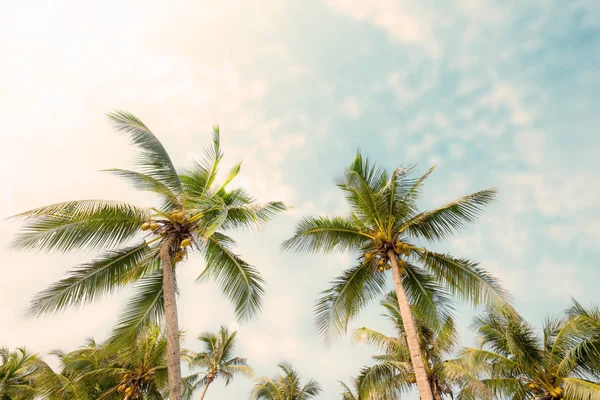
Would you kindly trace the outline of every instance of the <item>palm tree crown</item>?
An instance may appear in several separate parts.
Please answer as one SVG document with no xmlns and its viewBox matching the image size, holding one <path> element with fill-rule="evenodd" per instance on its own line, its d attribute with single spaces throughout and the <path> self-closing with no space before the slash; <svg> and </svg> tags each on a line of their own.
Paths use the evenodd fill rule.
<svg viewBox="0 0 600 400">
<path fill-rule="evenodd" d="M 466 363 L 472 370 L 483 375 L 482 381 L 498 396 L 519 399 L 539 399 L 552 400 L 562 398 L 572 400 L 590 400 L 600 398 L 600 374 L 597 367 L 600 354 L 600 312 L 596 309 L 588 310 L 575 302 L 567 315 L 556 318 L 549 318 L 544 321 L 542 337 L 539 337 L 533 327 L 512 310 L 504 309 L 492 310 L 476 318 L 473 325 L 479 336 L 481 348 L 468 348 L 463 351 L 463 356 Z"/>
<path fill-rule="evenodd" d="M 203 399 L 209 385 L 215 380 L 219 378 L 224 379 L 227 386 L 236 375 L 242 375 L 248 377 L 253 377 L 254 373 L 252 368 L 247 363 L 247 359 L 233 356 L 235 348 L 235 340 L 237 332 L 229 333 L 227 327 L 221 326 L 217 334 L 206 332 L 199 336 L 197 340 L 202 341 L 205 347 L 205 351 L 198 353 L 189 350 L 185 352 L 184 357 L 188 362 L 190 368 L 202 368 L 204 376 L 196 383 L 195 387 L 203 386 L 204 390 L 201 395 L 200 399 Z"/>
<path fill-rule="evenodd" d="M 205 158 L 179 173 L 175 168 L 168 154 L 158 139 L 137 117 L 125 112 L 117 112 L 107 115 L 117 130 L 129 136 L 140 152 L 136 162 L 141 171 L 114 169 L 108 171 L 129 181 L 134 187 L 154 193 L 161 200 L 159 208 L 145 208 L 118 201 L 90 200 L 65 202 L 35 209 L 15 216 L 25 219 L 25 226 L 13 243 L 14 248 L 37 250 L 68 251 L 87 249 L 106 250 L 90 262 L 74 267 L 67 276 L 36 296 L 29 309 L 30 316 L 62 310 L 67 306 L 87 303 L 122 286 L 135 284 L 135 294 L 127 305 L 114 332 L 113 338 L 134 338 L 142 327 L 166 317 L 170 359 L 169 363 L 172 400 L 180 400 L 179 333 L 176 305 L 175 265 L 196 251 L 204 256 L 206 267 L 197 279 L 212 279 L 217 281 L 225 295 L 233 302 L 237 319 L 244 320 L 259 312 L 264 292 L 263 280 L 257 270 L 233 252 L 234 240 L 225 234 L 226 230 L 256 226 L 286 208 L 281 202 L 257 203 L 242 188 L 228 190 L 228 185 L 240 171 L 239 163 L 232 169 L 222 183 L 217 183 L 216 178 L 222 156 L 219 129 L 215 127 L 212 146 L 206 150 Z"/>
<path fill-rule="evenodd" d="M 320 384 L 311 378 L 305 385 L 301 385 L 300 379 L 297 373 L 289 363 L 281 363 L 277 365 L 283 372 L 274 378 L 264 377 L 257 379 L 252 392 L 250 398 L 256 400 L 308 400 L 317 396 L 321 391 Z"/>
<path fill-rule="evenodd" d="M 475 218 L 482 208 L 494 199 L 496 190 L 490 189 L 471 194 L 431 211 L 419 212 L 417 206 L 422 184 L 432 170 L 416 179 L 410 177 L 411 169 L 398 168 L 388 175 L 385 170 L 372 164 L 358 153 L 354 161 L 337 182 L 344 193 L 350 206 L 350 215 L 334 217 L 305 217 L 298 224 L 294 236 L 283 243 L 283 248 L 303 252 L 346 250 L 358 252 L 357 264 L 335 279 L 316 304 L 316 322 L 318 332 L 330 339 L 336 334 L 345 331 L 348 323 L 368 302 L 380 297 L 386 286 L 386 271 L 391 270 L 394 285 L 407 334 L 408 346 L 422 400 L 433 400 L 430 386 L 420 352 L 417 333 L 412 316 L 411 305 L 434 324 L 441 324 L 435 298 L 443 296 L 443 290 L 476 304 L 499 304 L 505 301 L 506 295 L 495 278 L 470 260 L 432 251 L 416 244 L 417 240 L 442 240 Z"/>
<path fill-rule="evenodd" d="M 41 376 L 48 367 L 37 355 L 29 353 L 27 349 L 18 347 L 15 351 L 11 351 L 7 348 L 0 348 L 0 400 L 33 400 L 38 394 L 37 385 Z"/>
</svg>

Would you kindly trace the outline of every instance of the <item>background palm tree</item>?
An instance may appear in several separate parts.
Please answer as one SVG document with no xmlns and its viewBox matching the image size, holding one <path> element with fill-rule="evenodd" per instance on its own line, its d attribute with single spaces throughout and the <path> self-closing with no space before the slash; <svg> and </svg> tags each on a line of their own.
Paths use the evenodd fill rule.
<svg viewBox="0 0 600 400">
<path fill-rule="evenodd" d="M 18 348 L 14 351 L 4 348 L 0 348 L 0 400 L 27 400 L 34 399 L 38 393 L 38 384 L 42 373 L 49 367 L 41 360 L 37 354 L 30 354 L 26 348 Z"/>
<path fill-rule="evenodd" d="M 407 342 L 406 333 L 395 293 L 391 292 L 380 303 L 386 310 L 384 316 L 393 323 L 398 335 L 392 337 L 371 329 L 364 327 L 359 328 L 354 331 L 353 338 L 354 342 L 373 344 L 385 353 L 373 356 L 377 363 L 373 366 L 363 368 L 358 379 L 359 385 L 359 393 L 365 398 L 400 398 L 415 385 L 416 381 L 410 358 L 410 353 Z M 426 322 L 431 319 L 421 317 L 418 313 L 414 313 L 422 356 L 433 396 L 436 400 L 440 400 L 444 397 L 452 397 L 452 387 L 453 381 L 449 379 L 446 373 L 446 367 L 455 361 L 449 360 L 456 348 L 458 341 L 458 336 L 452 316 L 445 316 L 442 325 L 434 327 Z M 453 374 L 457 374 L 457 367 L 453 367 Z"/>
<path fill-rule="evenodd" d="M 136 161 L 142 172 L 115 169 L 109 171 L 131 182 L 136 188 L 152 192 L 162 199 L 159 208 L 144 208 L 117 201 L 90 200 L 65 202 L 36 209 L 17 215 L 26 220 L 25 226 L 13 243 L 13 247 L 22 249 L 64 251 L 104 248 L 108 250 L 90 262 L 74 267 L 66 278 L 55 283 L 35 297 L 29 310 L 31 316 L 60 310 L 70 305 L 87 303 L 122 286 L 136 283 L 135 293 L 115 329 L 114 338 L 134 338 L 143 326 L 166 317 L 170 400 L 181 399 L 181 382 L 179 332 L 176 295 L 175 265 L 195 250 L 203 253 L 207 266 L 198 279 L 215 279 L 227 297 L 234 302 L 237 319 L 245 320 L 259 311 L 264 290 L 259 272 L 231 251 L 235 241 L 220 231 L 245 227 L 254 227 L 286 208 L 281 202 L 258 204 L 242 189 L 227 190 L 227 186 L 239 173 L 240 165 L 235 166 L 222 184 L 216 184 L 216 175 L 222 157 L 219 130 L 215 127 L 212 147 L 206 150 L 206 157 L 181 173 L 177 172 L 167 152 L 157 138 L 137 117 L 125 112 L 116 112 L 108 115 L 117 130 L 129 136 L 141 151 Z M 140 239 L 142 231 L 147 235 Z"/>
<path fill-rule="evenodd" d="M 549 400 L 562 398 L 572 400 L 591 400 L 600 398 L 600 372 L 597 368 L 600 346 L 600 337 L 594 329 L 590 330 L 588 323 L 593 322 L 598 326 L 600 314 L 595 310 L 587 310 L 575 303 L 567 315 L 544 320 L 542 337 L 537 336 L 535 329 L 513 311 L 504 309 L 492 310 L 476 318 L 473 325 L 478 334 L 481 348 L 468 348 L 463 350 L 463 356 L 467 365 L 474 371 L 485 374 L 482 381 L 499 396 L 517 399 L 542 399 Z M 465 398 L 476 398 L 476 396 L 465 396 Z"/>
<path fill-rule="evenodd" d="M 184 352 L 184 357 L 188 362 L 190 369 L 202 368 L 204 376 L 195 384 L 194 388 L 202 386 L 203 388 L 199 399 L 203 400 L 210 384 L 219 377 L 225 380 L 227 386 L 236 375 L 242 375 L 248 377 L 253 377 L 254 373 L 252 368 L 248 364 L 245 358 L 237 357 L 233 357 L 237 332 L 229 333 L 228 328 L 222 325 L 217 333 L 206 332 L 199 336 L 198 340 L 204 344 L 205 351 L 198 353 L 188 350 Z"/>
<path fill-rule="evenodd" d="M 282 374 L 278 375 L 273 378 L 263 377 L 257 379 L 252 392 L 250 398 L 256 400 L 307 400 L 316 397 L 321 391 L 320 384 L 311 378 L 305 385 L 301 385 L 299 376 L 289 363 L 281 363 L 277 366 L 282 370 Z"/>
<path fill-rule="evenodd" d="M 81 348 L 68 353 L 57 351 L 53 352 L 61 361 L 61 369 L 59 373 L 49 372 L 43 381 L 43 391 L 47 400 L 70 399 L 110 400 L 123 399 L 146 399 L 161 400 L 167 397 L 168 389 L 167 358 L 167 339 L 158 326 L 149 326 L 131 343 L 125 346 L 122 342 L 114 343 L 108 342 L 100 344 L 91 339 Z"/>
<path fill-rule="evenodd" d="M 440 324 L 435 300 L 432 296 L 443 288 L 460 298 L 476 304 L 498 304 L 506 300 L 506 295 L 495 278 L 470 260 L 432 251 L 415 243 L 419 240 L 440 241 L 472 221 L 481 210 L 495 198 L 495 189 L 484 190 L 463 197 L 431 211 L 419 212 L 417 206 L 422 184 L 434 168 L 418 179 L 410 178 L 411 169 L 397 168 L 391 174 L 371 163 L 358 153 L 354 161 L 337 182 L 338 187 L 343 191 L 350 206 L 350 214 L 342 217 L 304 217 L 298 224 L 294 236 L 283 243 L 283 248 L 300 252 L 326 252 L 351 250 L 359 253 L 357 265 L 345 271 L 332 282 L 332 286 L 316 304 L 316 321 L 318 331 L 327 337 L 345 330 L 348 322 L 370 301 L 380 297 L 386 286 L 386 271 L 391 269 L 417 384 L 422 400 L 432 400 L 432 395 L 420 351 L 417 331 L 411 315 L 410 303 L 434 324 Z"/>
</svg>

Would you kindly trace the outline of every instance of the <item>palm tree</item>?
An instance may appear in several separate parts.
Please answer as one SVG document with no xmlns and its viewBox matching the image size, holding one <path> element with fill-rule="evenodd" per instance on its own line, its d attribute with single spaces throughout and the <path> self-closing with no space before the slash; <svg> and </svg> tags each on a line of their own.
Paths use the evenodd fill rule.
<svg viewBox="0 0 600 400">
<path fill-rule="evenodd" d="M 510 310 L 499 309 L 490 311 L 477 317 L 473 325 L 479 336 L 480 348 L 468 348 L 463 351 L 464 362 L 473 370 L 484 375 L 482 382 L 499 396 L 517 399 L 529 399 L 552 400 L 563 398 L 570 400 L 591 400 L 600 398 L 600 371 L 597 367 L 600 344 L 600 338 L 597 331 L 590 331 L 583 319 L 592 316 L 596 324 L 600 323 L 600 314 L 592 311 L 581 319 L 571 314 L 544 320 L 542 337 L 538 336 L 534 328 L 521 317 Z M 574 312 L 580 306 L 576 303 L 570 311 Z M 477 396 L 463 396 L 468 399 Z"/>
<path fill-rule="evenodd" d="M 58 350 L 53 352 L 60 360 L 62 367 L 60 373 L 48 373 L 43 382 L 44 392 L 48 400 L 69 399 L 75 398 L 80 399 L 112 400 L 123 399 L 148 399 L 163 400 L 168 392 L 167 355 L 167 344 L 166 337 L 157 326 L 148 326 L 130 345 L 123 345 L 123 342 L 98 344 L 90 338 L 84 346 L 74 351 L 67 353 Z"/>
<path fill-rule="evenodd" d="M 302 386 L 298 374 L 289 363 L 281 363 L 277 365 L 284 373 L 273 378 L 263 377 L 257 379 L 250 397 L 251 400 L 308 400 L 317 396 L 321 391 L 319 383 L 312 379 Z"/>
<path fill-rule="evenodd" d="M 342 396 L 342 400 L 361 400 L 366 398 L 361 396 L 359 391 L 360 387 L 359 381 L 355 378 L 351 378 L 351 382 L 352 387 L 348 386 L 345 382 L 339 381 L 339 382 L 343 389 Z"/>
<path fill-rule="evenodd" d="M 397 168 L 390 175 L 364 158 L 358 153 L 354 161 L 336 183 L 344 193 L 351 209 L 350 215 L 334 217 L 304 217 L 298 224 L 294 236 L 283 243 L 283 249 L 305 252 L 327 252 L 351 250 L 359 253 L 358 263 L 335 279 L 316 304 L 316 322 L 319 333 L 331 339 L 332 335 L 346 330 L 347 324 L 367 303 L 379 297 L 386 288 L 386 271 L 392 269 L 393 283 L 398 299 L 412 364 L 420 394 L 423 400 L 433 399 L 420 351 L 417 332 L 409 304 L 419 309 L 421 315 L 437 319 L 436 305 L 431 295 L 444 288 L 460 298 L 476 304 L 497 304 L 506 300 L 506 295 L 495 278 L 470 260 L 432 251 L 414 243 L 418 240 L 438 241 L 444 239 L 476 218 L 480 211 L 495 198 L 496 192 L 493 188 L 465 196 L 431 211 L 418 212 L 417 206 L 422 184 L 434 168 L 418 179 L 410 178 L 411 169 Z"/>
<path fill-rule="evenodd" d="M 218 378 L 223 378 L 227 386 L 236 375 L 242 375 L 248 377 L 253 377 L 254 373 L 252 368 L 247 363 L 246 358 L 232 357 L 235 349 L 235 339 L 238 332 L 229 333 L 227 327 L 221 326 L 217 334 L 209 332 L 204 333 L 197 338 L 205 345 L 205 351 L 198 353 L 191 351 L 184 352 L 184 356 L 188 361 L 190 368 L 194 368 L 199 367 L 205 370 L 203 378 L 198 381 L 195 387 L 204 386 L 199 400 L 203 400 L 210 384 Z"/>
<path fill-rule="evenodd" d="M 380 332 L 364 327 L 356 329 L 353 334 L 353 341 L 359 343 L 366 343 L 374 345 L 385 353 L 372 357 L 378 364 L 362 368 L 358 379 L 358 392 L 363 398 L 374 399 L 400 398 L 415 385 L 416 381 L 410 356 L 405 329 L 395 292 L 391 292 L 382 299 L 381 304 L 387 311 L 382 315 L 392 322 L 398 334 L 397 336 L 388 336 Z M 441 400 L 445 397 L 452 397 L 452 385 L 459 383 L 471 383 L 478 380 L 470 378 L 469 374 L 459 360 L 453 360 L 449 359 L 455 351 L 458 341 L 458 337 L 454 321 L 450 315 L 440 316 L 444 321 L 440 326 L 434 327 L 429 323 L 430 319 L 421 317 L 416 311 L 414 317 L 418 332 L 421 352 L 432 394 L 436 400 Z M 483 385 L 479 384 L 479 392 L 489 396 L 489 390 L 480 390 Z M 448 375 L 447 370 L 451 368 L 452 380 Z"/>
<path fill-rule="evenodd" d="M 30 354 L 26 348 L 18 348 L 12 352 L 6 348 L 0 348 L 0 400 L 33 400 L 38 393 L 38 385 L 40 377 L 44 370 L 50 368 L 35 354 Z"/>
<path fill-rule="evenodd" d="M 152 192 L 162 200 L 158 208 L 144 208 L 117 201 L 90 200 L 65 202 L 36 209 L 17 215 L 26 219 L 25 227 L 12 244 L 18 249 L 65 251 L 105 248 L 105 252 L 90 262 L 74 267 L 68 277 L 53 284 L 35 297 L 29 309 L 30 316 L 61 310 L 68 306 L 87 303 L 122 286 L 135 283 L 135 294 L 128 304 L 114 332 L 113 338 L 134 338 L 143 326 L 165 317 L 167 330 L 170 400 L 181 400 L 181 377 L 179 331 L 176 298 L 175 266 L 194 250 L 203 253 L 207 266 L 198 279 L 215 279 L 225 294 L 234 303 L 236 316 L 241 321 L 259 312 L 264 291 L 260 273 L 232 251 L 235 242 L 221 231 L 245 227 L 254 227 L 286 209 L 282 202 L 258 204 L 242 189 L 227 190 L 227 186 L 241 170 L 239 164 L 232 169 L 222 184 L 216 184 L 216 176 L 222 157 L 219 130 L 215 127 L 212 147 L 207 149 L 205 158 L 179 174 L 165 149 L 148 127 L 132 114 L 119 111 L 108 115 L 117 130 L 129 136 L 141 151 L 136 161 L 142 172 L 116 169 L 109 171 L 131 182 L 136 188 Z M 142 232 L 148 235 L 140 239 Z"/>
</svg>

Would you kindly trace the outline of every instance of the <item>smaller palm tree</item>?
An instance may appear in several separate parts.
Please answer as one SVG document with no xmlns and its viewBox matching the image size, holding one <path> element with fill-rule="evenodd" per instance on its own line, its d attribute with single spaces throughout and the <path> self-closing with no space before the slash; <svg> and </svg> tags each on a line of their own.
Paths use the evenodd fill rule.
<svg viewBox="0 0 600 400">
<path fill-rule="evenodd" d="M 228 328 L 222 325 L 217 333 L 205 332 L 197 338 L 205 345 L 205 351 L 198 353 L 188 350 L 184 352 L 183 358 L 187 360 L 190 368 L 202 368 L 204 376 L 194 384 L 193 389 L 202 386 L 203 388 L 199 399 L 203 400 L 210 384 L 218 378 L 225 379 L 225 385 L 228 385 L 236 375 L 242 375 L 248 377 L 254 377 L 253 369 L 248 364 L 245 358 L 237 357 L 233 357 L 233 353 L 235 349 L 235 339 L 238 332 L 229 333 Z"/>
<path fill-rule="evenodd" d="M 27 400 L 34 399 L 38 393 L 37 383 L 43 371 L 49 368 L 36 354 L 30 354 L 26 348 L 18 348 L 14 351 L 4 348 L 0 348 L 0 400 Z"/>
<path fill-rule="evenodd" d="M 566 315 L 555 318 L 549 318 L 544 321 L 542 337 L 539 337 L 533 327 L 512 310 L 503 308 L 490 311 L 476 318 L 473 325 L 479 336 L 480 348 L 467 348 L 462 352 L 466 364 L 471 370 L 484 375 L 483 382 L 500 397 L 523 399 L 557 400 L 562 398 L 572 400 L 591 400 L 600 398 L 600 372 L 597 368 L 600 348 L 600 336 L 597 329 L 600 325 L 600 313 L 596 310 L 586 310 L 576 302 Z M 477 396 L 469 396 L 465 393 L 465 398 L 474 398 Z"/>
<path fill-rule="evenodd" d="M 93 339 L 89 339 L 85 346 L 74 351 L 66 353 L 58 350 L 52 353 L 60 359 L 62 367 L 60 373 L 48 373 L 44 380 L 44 392 L 47 400 L 70 399 L 121 400 L 149 399 L 160 400 L 167 398 L 168 388 L 167 359 L 167 339 L 158 326 L 149 326 L 133 342 L 125 346 L 124 342 L 114 343 L 96 343 Z"/>
<path fill-rule="evenodd" d="M 301 385 L 299 376 L 289 363 L 281 363 L 277 366 L 284 372 L 274 378 L 264 377 L 257 379 L 250 397 L 251 400 L 307 400 L 316 397 L 322 390 L 318 382 L 311 378 L 305 385 Z"/>
<path fill-rule="evenodd" d="M 378 362 L 373 366 L 363 368 L 358 379 L 359 394 L 365 399 L 378 398 L 384 399 L 400 397 L 417 385 L 412 365 L 402 317 L 395 292 L 391 292 L 385 296 L 381 303 L 386 310 L 385 317 L 391 321 L 398 332 L 397 336 L 391 337 L 377 331 L 364 327 L 354 330 L 353 341 L 361 343 L 369 343 L 375 345 L 385 353 L 372 357 Z M 435 399 L 440 400 L 446 396 L 452 396 L 452 381 L 448 379 L 446 372 L 447 364 L 454 362 L 447 360 L 456 348 L 458 338 L 454 322 L 450 314 L 439 318 L 444 322 L 440 325 L 431 326 L 431 318 L 422 318 L 418 312 L 414 312 L 415 321 L 419 335 L 420 347 L 431 391 Z"/>
</svg>

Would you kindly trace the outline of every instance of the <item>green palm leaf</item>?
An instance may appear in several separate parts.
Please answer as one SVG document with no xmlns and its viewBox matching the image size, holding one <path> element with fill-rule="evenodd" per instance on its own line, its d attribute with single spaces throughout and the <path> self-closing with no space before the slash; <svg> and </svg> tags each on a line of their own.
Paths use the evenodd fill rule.
<svg viewBox="0 0 600 400">
<path fill-rule="evenodd" d="M 156 267 L 156 262 L 152 262 L 156 251 L 145 243 L 138 244 L 114 251 L 109 251 L 91 262 L 77 267 L 70 272 L 68 277 L 56 282 L 40 293 L 33 299 L 27 314 L 33 317 L 41 314 L 59 311 L 71 305 L 85 304 L 94 301 L 96 297 L 111 293 L 118 288 L 129 283 L 137 280 L 146 273 L 152 266 Z"/>
<path fill-rule="evenodd" d="M 305 253 L 310 252 L 324 252 L 352 250 L 362 247 L 372 238 L 368 233 L 360 231 L 351 220 L 340 217 L 333 218 L 323 217 L 315 218 L 305 217 L 298 222 L 296 231 L 293 237 L 283 242 L 282 249 Z"/>
<path fill-rule="evenodd" d="M 164 299 L 162 293 L 163 275 L 159 259 L 153 261 L 155 272 L 147 273 L 134 287 L 134 294 L 125 307 L 111 335 L 109 342 L 117 342 L 130 341 L 134 338 L 142 331 L 145 326 L 156 324 L 160 322 L 164 314 Z"/>
<path fill-rule="evenodd" d="M 82 249 L 91 249 L 108 248 L 119 245 L 131 239 L 139 233 L 140 226 L 149 216 L 148 210 L 120 202 L 92 200 L 65 202 L 39 208 L 16 215 L 12 218 L 25 218 L 25 226 L 12 243 L 12 248 L 24 249 L 60 251 L 68 251 Z"/>
<path fill-rule="evenodd" d="M 224 293 L 234 303 L 236 319 L 246 320 L 258 312 L 262 306 L 262 298 L 264 294 L 263 281 L 257 270 L 231 251 L 231 247 L 236 243 L 230 238 L 218 232 L 208 238 L 205 252 L 206 268 L 203 273 L 199 276 L 198 280 L 210 279 L 217 281 Z"/>
<path fill-rule="evenodd" d="M 385 277 L 381 274 L 373 274 L 369 263 L 362 263 L 344 272 L 334 280 L 330 289 L 322 292 L 322 296 L 315 305 L 315 320 L 318 333 L 328 339 L 332 339 L 335 335 L 346 331 L 348 321 L 362 310 L 367 303 L 380 296 L 385 288 Z"/>
<path fill-rule="evenodd" d="M 403 224 L 399 231 L 401 232 L 406 231 L 416 237 L 421 237 L 430 240 L 442 240 L 456 231 L 465 227 L 466 223 L 473 222 L 481 212 L 484 207 L 494 201 L 497 193 L 496 189 L 487 189 L 463 197 L 434 210 L 421 213 L 417 215 Z"/>
<path fill-rule="evenodd" d="M 142 121 L 132 114 L 124 111 L 115 111 L 107 115 L 117 130 L 128 135 L 134 143 L 141 148 L 142 152 L 136 163 L 142 167 L 144 173 L 156 179 L 161 182 L 177 194 L 182 193 L 182 186 L 175 168 L 168 154 L 160 142 Z"/>
</svg>

